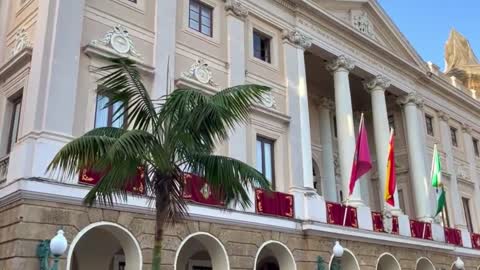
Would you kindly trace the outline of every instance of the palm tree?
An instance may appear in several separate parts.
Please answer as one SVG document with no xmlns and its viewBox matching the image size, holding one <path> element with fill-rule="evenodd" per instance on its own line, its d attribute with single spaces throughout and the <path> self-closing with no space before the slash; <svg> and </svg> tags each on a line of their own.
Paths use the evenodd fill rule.
<svg viewBox="0 0 480 270">
<path fill-rule="evenodd" d="M 96 128 L 73 140 L 64 146 L 52 160 L 47 169 L 58 177 L 71 178 L 85 168 L 103 172 L 101 179 L 89 192 L 84 199 L 84 203 L 90 206 L 95 202 L 110 206 L 121 201 L 127 201 L 127 195 L 140 196 L 136 194 L 128 194 L 124 187 L 131 186 L 139 166 L 144 167 L 146 193 L 154 204 L 156 212 L 156 224 L 154 250 L 152 265 L 153 269 L 160 269 L 161 259 L 161 245 L 164 225 L 175 222 L 188 214 L 185 200 L 182 196 L 186 172 L 193 173 L 205 178 L 212 190 L 222 195 L 226 205 L 240 205 L 245 207 L 251 204 L 247 191 L 248 187 L 253 186 L 269 189 L 269 183 L 261 173 L 243 162 L 231 158 L 212 154 L 215 145 L 227 139 L 229 133 L 239 122 L 246 121 L 253 104 L 260 101 L 269 88 L 257 85 L 247 85 L 237 86 L 220 91 L 212 96 L 195 89 L 178 89 L 157 101 L 152 100 L 142 80 L 138 69 L 132 61 L 125 59 L 109 59 L 113 64 L 95 70 L 102 76 L 98 81 L 97 94 L 110 98 L 106 107 L 116 104 L 121 104 L 114 114 L 114 119 L 124 117 L 129 125 L 129 129 L 109 127 Z"/>
</svg>

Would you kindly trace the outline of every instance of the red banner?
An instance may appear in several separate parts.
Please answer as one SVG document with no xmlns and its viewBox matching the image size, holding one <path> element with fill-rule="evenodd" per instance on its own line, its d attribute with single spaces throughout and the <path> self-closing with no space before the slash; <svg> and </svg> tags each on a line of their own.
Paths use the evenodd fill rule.
<svg viewBox="0 0 480 270">
<path fill-rule="evenodd" d="M 462 235 L 461 237 L 461 232 L 459 229 L 449 228 L 444 228 L 444 231 L 445 239 L 447 243 L 459 246 L 463 246 Z"/>
<path fill-rule="evenodd" d="M 422 239 L 422 235 L 424 239 L 433 240 L 432 235 L 432 230 L 431 223 L 428 223 L 414 220 L 410 220 L 410 226 L 412 238 L 413 237 Z M 425 234 L 424 232 L 425 229 Z"/>
<path fill-rule="evenodd" d="M 137 167 L 137 175 L 132 180 L 128 182 L 125 188 L 126 191 L 139 194 L 145 194 L 146 190 L 145 189 L 145 171 L 143 167 Z M 79 183 L 93 186 L 97 184 L 103 176 L 105 174 L 91 169 L 81 169 L 79 176 Z"/>
<path fill-rule="evenodd" d="M 476 234 L 472 233 L 471 236 L 472 247 L 475 249 L 480 249 L 480 234 Z"/>
<path fill-rule="evenodd" d="M 220 192 L 212 190 L 212 189 L 205 179 L 193 174 L 186 174 L 184 185 L 183 196 L 186 199 L 193 202 L 201 204 L 217 206 L 223 206 L 225 205 Z"/>
<path fill-rule="evenodd" d="M 383 217 L 382 213 L 378 212 L 372 212 L 372 217 L 373 227 L 374 231 L 379 232 L 385 232 L 383 221 Z M 392 230 L 391 234 L 399 234 L 399 228 L 398 217 L 396 216 L 392 216 Z"/>
<path fill-rule="evenodd" d="M 292 218 L 294 217 L 294 200 L 293 195 L 284 193 L 271 191 L 267 191 L 262 189 L 255 189 L 256 207 L 256 212 L 259 213 L 285 217 Z"/>
<path fill-rule="evenodd" d="M 344 218 L 345 214 L 345 206 L 341 204 L 337 203 L 330 202 L 326 202 L 327 214 L 327 220 L 328 224 L 343 225 Z M 345 226 L 350 227 L 358 228 L 357 213 L 357 209 L 349 206 L 347 216 L 345 222 Z"/>
</svg>

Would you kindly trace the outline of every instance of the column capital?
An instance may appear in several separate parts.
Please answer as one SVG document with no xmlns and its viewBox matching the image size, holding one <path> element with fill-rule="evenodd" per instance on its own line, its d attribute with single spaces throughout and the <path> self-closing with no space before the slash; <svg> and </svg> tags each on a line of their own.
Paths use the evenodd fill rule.
<svg viewBox="0 0 480 270">
<path fill-rule="evenodd" d="M 321 97 L 317 97 L 314 99 L 315 105 L 316 105 L 321 108 L 326 109 L 330 111 L 333 110 L 334 106 L 334 102 L 333 99 L 323 96 Z"/>
<path fill-rule="evenodd" d="M 353 61 L 345 56 L 346 55 L 340 55 L 335 59 L 329 62 L 326 67 L 328 71 L 333 72 L 335 72 L 342 69 L 347 71 L 349 72 L 354 69 L 355 65 Z"/>
<path fill-rule="evenodd" d="M 304 50 L 306 50 L 311 47 L 312 43 L 312 39 L 301 32 L 297 30 L 283 30 L 282 35 L 282 39 Z"/>
<path fill-rule="evenodd" d="M 377 75 L 372 79 L 366 82 L 364 82 L 364 88 L 370 93 L 375 90 L 383 91 L 384 92 L 389 86 L 390 88 L 391 83 L 390 79 L 382 75 Z"/>
<path fill-rule="evenodd" d="M 397 99 L 397 103 L 402 106 L 411 105 L 415 105 L 418 107 L 422 108 L 423 106 L 423 99 L 414 92 L 411 92 L 406 95 L 402 96 Z"/>
<path fill-rule="evenodd" d="M 448 122 L 450 118 L 450 116 L 446 113 L 442 111 L 437 111 L 437 114 L 440 119 L 446 122 Z"/>
<path fill-rule="evenodd" d="M 472 131 L 472 130 L 471 126 L 465 123 L 463 123 L 462 126 L 462 131 L 467 134 L 471 135 Z"/>
<path fill-rule="evenodd" d="M 242 4 L 241 0 L 226 0 L 225 7 L 226 12 L 227 10 L 227 14 L 231 14 L 240 19 L 244 19 L 248 16 L 249 12 L 247 8 Z"/>
</svg>

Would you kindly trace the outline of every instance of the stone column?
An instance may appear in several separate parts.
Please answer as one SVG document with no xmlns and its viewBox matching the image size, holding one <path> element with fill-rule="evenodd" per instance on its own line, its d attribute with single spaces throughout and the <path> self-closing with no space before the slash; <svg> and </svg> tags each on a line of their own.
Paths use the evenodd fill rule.
<svg viewBox="0 0 480 270">
<path fill-rule="evenodd" d="M 381 208 L 386 205 L 384 198 L 387 170 L 388 148 L 389 144 L 390 130 L 388 120 L 388 115 L 385 96 L 385 91 L 390 85 L 390 80 L 381 75 L 377 75 L 376 77 L 365 84 L 365 89 L 370 93 L 372 105 L 374 134 L 379 180 L 379 185 Z M 394 195 L 395 205 L 393 208 L 394 212 L 401 212 L 399 206 L 397 189 L 395 191 Z"/>
<path fill-rule="evenodd" d="M 320 139 L 322 151 L 321 156 L 322 154 L 322 184 L 323 196 L 325 200 L 335 202 L 339 200 L 337 198 L 336 181 L 334 160 L 333 143 L 332 135 L 331 118 L 331 111 L 335 105 L 331 99 L 325 97 L 321 97 L 319 104 L 319 108 L 320 134 Z"/>
<path fill-rule="evenodd" d="M 420 131 L 422 127 L 418 126 L 424 123 L 419 120 L 418 106 L 422 104 L 422 100 L 413 93 L 409 93 L 408 95 L 400 97 L 397 101 L 403 108 L 406 121 L 407 140 L 408 148 L 410 178 L 410 182 L 413 186 L 415 201 L 416 218 L 423 221 L 431 221 L 432 210 L 429 198 L 430 190 L 430 180 L 427 174 L 426 169 L 424 155 L 424 145 L 423 147 Z"/>
<path fill-rule="evenodd" d="M 480 186 L 476 166 L 477 168 L 477 158 L 475 155 L 472 134 L 472 130 L 470 126 L 466 124 L 463 124 L 462 128 L 464 139 L 464 143 L 466 154 L 467 160 L 469 164 L 469 173 L 471 181 L 474 183 L 474 194 L 476 194 L 473 199 L 475 207 L 471 210 L 477 214 L 475 214 L 477 222 L 474 223 L 475 228 L 477 231 L 480 230 L 479 217 L 480 219 L 480 196 L 477 195 L 480 194 Z"/>
<path fill-rule="evenodd" d="M 333 73 L 335 93 L 335 106 L 336 116 L 339 157 L 342 185 L 342 189 L 345 199 L 349 192 L 349 185 L 355 149 L 355 137 L 350 89 L 349 80 L 349 73 L 354 67 L 353 62 L 349 59 L 342 55 L 327 64 L 327 69 Z M 361 199 L 360 185 L 356 185 L 354 192 L 350 197 L 349 205 L 363 205 L 363 201 Z"/>
<path fill-rule="evenodd" d="M 446 171 L 450 176 L 450 185 L 448 191 L 451 199 L 451 203 L 452 209 L 455 209 L 452 214 L 454 219 L 453 222 L 457 228 L 466 229 L 466 222 L 462 203 L 461 198 L 459 194 L 456 167 L 454 160 L 454 155 L 451 137 L 450 126 L 448 122 L 450 118 L 448 114 L 444 112 L 437 112 L 440 120 L 441 144 L 442 149 L 445 153 L 445 158 L 446 164 L 442 164 L 442 170 Z M 457 134 L 458 137 L 461 134 Z"/>
<path fill-rule="evenodd" d="M 153 99 L 158 99 L 165 95 L 170 91 L 174 91 L 175 66 L 176 30 L 177 6 L 180 1 L 156 1 L 155 34 L 155 45 L 154 50 L 155 75 L 152 96 Z"/>
<path fill-rule="evenodd" d="M 2 65 L 3 64 L 5 59 L 9 52 L 7 52 L 6 47 L 6 38 L 9 24 L 8 23 L 11 14 L 10 12 L 12 0 L 2 0 L 4 1 L 0 1 L 0 65 Z"/>
</svg>

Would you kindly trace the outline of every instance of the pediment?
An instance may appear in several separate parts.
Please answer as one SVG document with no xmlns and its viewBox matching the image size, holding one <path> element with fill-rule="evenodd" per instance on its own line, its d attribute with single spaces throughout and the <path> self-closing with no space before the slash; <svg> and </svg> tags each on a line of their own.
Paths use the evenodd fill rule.
<svg viewBox="0 0 480 270">
<path fill-rule="evenodd" d="M 338 19 L 357 32 L 399 57 L 413 65 L 425 69 L 425 64 L 423 60 L 386 13 L 376 1 L 372 0 L 314 0 L 330 14 Z"/>
</svg>

